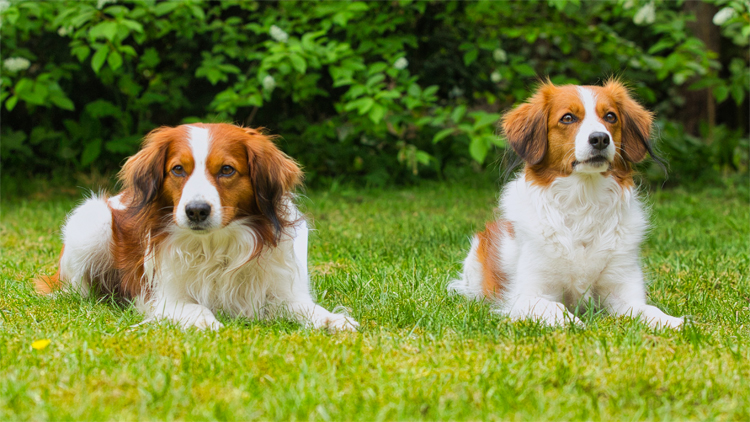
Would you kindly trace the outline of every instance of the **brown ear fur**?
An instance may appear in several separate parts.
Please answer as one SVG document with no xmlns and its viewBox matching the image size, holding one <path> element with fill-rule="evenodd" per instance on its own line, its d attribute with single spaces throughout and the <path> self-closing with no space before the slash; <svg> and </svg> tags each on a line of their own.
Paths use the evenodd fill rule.
<svg viewBox="0 0 750 422">
<path fill-rule="evenodd" d="M 652 150 L 650 143 L 651 128 L 653 120 L 653 114 L 644 108 L 634 100 L 630 96 L 627 89 L 623 84 L 616 80 L 609 80 L 603 88 L 609 90 L 612 96 L 615 100 L 621 113 L 622 129 L 622 137 L 621 152 L 623 157 L 628 161 L 635 163 L 642 161 L 645 157 L 647 152 L 651 154 Z"/>
<path fill-rule="evenodd" d="M 124 190 L 131 189 L 133 193 L 132 210 L 137 213 L 148 207 L 157 197 L 164 179 L 167 152 L 171 133 L 176 128 L 162 127 L 152 131 L 145 137 L 140 151 L 128 159 L 118 175 Z"/>
<path fill-rule="evenodd" d="M 530 165 L 540 164 L 547 152 L 547 115 L 546 98 L 556 88 L 550 83 L 544 83 L 528 101 L 503 116 L 502 123 L 503 131 L 510 145 L 519 156 Z"/>
<path fill-rule="evenodd" d="M 257 209 L 273 228 L 273 238 L 270 242 L 275 245 L 284 229 L 295 222 L 289 219 L 292 217 L 285 208 L 283 202 L 284 197 L 301 184 L 302 173 L 298 165 L 290 158 L 276 147 L 270 139 L 254 129 L 244 128 L 245 132 L 250 136 L 246 142 L 248 153 L 249 169 L 254 192 Z"/>
</svg>

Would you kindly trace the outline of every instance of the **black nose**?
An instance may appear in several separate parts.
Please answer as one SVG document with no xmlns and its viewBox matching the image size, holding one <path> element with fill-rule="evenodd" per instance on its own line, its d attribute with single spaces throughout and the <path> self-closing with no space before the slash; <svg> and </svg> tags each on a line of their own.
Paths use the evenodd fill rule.
<svg viewBox="0 0 750 422">
<path fill-rule="evenodd" d="M 204 202 L 191 202 L 186 205 L 185 211 L 188 217 L 191 222 L 199 223 L 205 221 L 211 213 L 211 207 L 208 203 Z"/>
<path fill-rule="evenodd" d="M 597 150 L 601 150 L 605 149 L 609 145 L 610 141 L 609 135 L 603 132 L 594 132 L 589 135 L 589 142 L 592 147 Z"/>
</svg>

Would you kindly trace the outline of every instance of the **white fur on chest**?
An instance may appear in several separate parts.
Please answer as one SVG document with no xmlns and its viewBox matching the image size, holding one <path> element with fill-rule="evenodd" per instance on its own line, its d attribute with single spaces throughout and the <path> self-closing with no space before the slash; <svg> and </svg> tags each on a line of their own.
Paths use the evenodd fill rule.
<svg viewBox="0 0 750 422">
<path fill-rule="evenodd" d="M 233 316 L 243 316 L 260 319 L 266 315 L 266 307 L 276 294 L 275 289 L 279 288 L 279 280 L 291 285 L 291 281 L 300 277 L 298 266 L 294 262 L 295 258 L 291 239 L 286 236 L 277 247 L 265 247 L 260 256 L 250 259 L 259 241 L 253 229 L 236 221 L 221 230 L 210 234 L 198 235 L 175 228 L 154 254 L 150 254 L 146 259 L 146 273 L 155 294 L 153 300 L 157 301 L 165 297 L 197 303 L 213 311 L 223 310 Z"/>
<path fill-rule="evenodd" d="M 551 284 L 560 285 L 563 289 L 559 292 L 574 301 L 587 297 L 595 290 L 603 274 L 609 269 L 637 264 L 639 245 L 643 238 L 647 225 L 642 207 L 632 188 L 623 188 L 611 177 L 604 177 L 597 174 L 576 174 L 563 178 L 559 178 L 548 187 L 537 187 L 526 181 L 523 174 L 519 178 L 509 184 L 502 196 L 500 206 L 506 219 L 513 223 L 516 234 L 515 239 L 503 246 L 502 254 L 506 273 L 518 284 L 523 285 L 525 281 L 513 276 L 518 274 L 518 265 L 530 265 Z M 526 263 L 517 262 L 522 255 Z"/>
</svg>

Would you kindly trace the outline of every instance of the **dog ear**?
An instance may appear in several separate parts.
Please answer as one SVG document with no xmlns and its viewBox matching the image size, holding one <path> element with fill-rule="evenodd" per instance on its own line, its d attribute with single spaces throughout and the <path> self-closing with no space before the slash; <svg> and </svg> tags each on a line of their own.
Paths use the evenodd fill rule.
<svg viewBox="0 0 750 422">
<path fill-rule="evenodd" d="M 247 140 L 248 156 L 251 182 L 253 186 L 255 201 L 258 210 L 268 221 L 273 229 L 273 245 L 277 242 L 284 228 L 292 224 L 290 210 L 287 210 L 283 201 L 285 196 L 290 193 L 301 183 L 302 173 L 297 163 L 277 148 L 270 139 L 254 129 L 244 129 L 249 136 Z"/>
<path fill-rule="evenodd" d="M 152 131 L 145 137 L 140 151 L 128 159 L 118 175 L 124 189 L 131 189 L 134 195 L 131 204 L 131 209 L 137 213 L 146 208 L 155 201 L 159 193 L 165 174 L 166 157 L 170 138 L 170 131 L 175 128 L 163 127 Z"/>
<path fill-rule="evenodd" d="M 548 112 L 545 99 L 551 90 L 555 89 L 551 83 L 546 83 L 539 88 L 533 97 L 504 116 L 502 120 L 502 126 L 505 136 L 513 150 L 525 161 L 531 165 L 539 164 L 545 157 L 547 150 L 547 116 Z"/>
<path fill-rule="evenodd" d="M 642 161 L 648 152 L 655 158 L 650 141 L 650 137 L 653 120 L 653 114 L 647 110 L 631 98 L 626 87 L 620 82 L 616 80 L 610 80 L 605 84 L 604 88 L 609 90 L 616 102 L 620 111 L 621 117 L 622 132 L 621 151 L 623 158 L 630 162 L 635 163 Z"/>
</svg>

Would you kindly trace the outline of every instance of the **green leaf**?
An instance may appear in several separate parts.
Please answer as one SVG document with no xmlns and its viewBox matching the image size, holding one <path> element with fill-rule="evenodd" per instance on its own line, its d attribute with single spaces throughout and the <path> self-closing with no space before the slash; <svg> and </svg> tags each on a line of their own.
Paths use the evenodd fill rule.
<svg viewBox="0 0 750 422">
<path fill-rule="evenodd" d="M 306 62 L 305 62 L 304 58 L 299 55 L 295 54 L 290 54 L 289 58 L 290 58 L 292 65 L 298 73 L 304 74 L 306 72 L 307 66 Z"/>
<path fill-rule="evenodd" d="M 513 64 L 512 67 L 516 72 L 522 76 L 527 76 L 529 77 L 536 76 L 536 72 L 533 67 L 527 64 L 523 63 L 516 63 L 518 64 Z"/>
<path fill-rule="evenodd" d="M 123 61 L 122 56 L 116 51 L 111 51 L 109 55 L 108 54 L 107 62 L 111 69 L 115 70 L 119 69 L 122 65 Z"/>
<path fill-rule="evenodd" d="M 468 66 L 475 61 L 476 61 L 479 52 L 478 49 L 473 49 L 466 52 L 463 57 L 463 61 L 465 66 Z"/>
<path fill-rule="evenodd" d="M 85 166 L 91 163 L 98 158 L 101 152 L 101 147 L 102 143 L 101 139 L 97 138 L 88 142 L 83 151 L 81 157 L 81 166 Z"/>
<path fill-rule="evenodd" d="M 165 1 L 157 4 L 153 9 L 156 16 L 162 16 L 175 10 L 181 3 L 177 1 Z"/>
<path fill-rule="evenodd" d="M 473 130 L 477 130 L 493 124 L 498 121 L 500 116 L 498 114 L 482 112 L 474 112 L 469 114 L 475 119 L 473 126 Z"/>
<path fill-rule="evenodd" d="M 743 86 L 738 84 L 735 84 L 730 87 L 731 94 L 735 101 L 738 106 L 740 106 L 744 100 L 745 94 L 745 89 L 747 89 Z"/>
<path fill-rule="evenodd" d="M 727 98 L 729 94 L 729 88 L 725 85 L 721 85 L 716 87 L 715 87 L 713 92 L 716 99 L 717 103 L 720 103 L 724 102 Z"/>
<path fill-rule="evenodd" d="M 428 165 L 430 161 L 431 161 L 433 157 L 431 155 L 426 152 L 421 150 L 417 150 L 415 154 L 415 157 L 416 161 L 424 165 Z"/>
<path fill-rule="evenodd" d="M 371 88 L 372 87 L 385 79 L 385 75 L 381 73 L 374 75 L 367 79 L 366 86 Z"/>
<path fill-rule="evenodd" d="M 472 158 L 479 163 L 482 164 L 484 161 L 488 152 L 488 145 L 482 137 L 472 137 L 471 142 L 469 147 L 469 151 Z"/>
<path fill-rule="evenodd" d="M 29 92 L 33 89 L 34 83 L 31 79 L 27 78 L 22 78 L 21 80 L 16 83 L 15 90 L 16 95 L 21 95 L 27 92 Z"/>
<path fill-rule="evenodd" d="M 371 75 L 385 71 L 388 67 L 387 63 L 381 62 L 377 62 L 369 66 L 368 71 L 368 75 Z"/>
<path fill-rule="evenodd" d="M 121 110 L 116 106 L 110 102 L 102 99 L 99 99 L 89 103 L 85 106 L 85 110 L 92 118 L 99 119 L 105 117 L 112 117 L 119 118 L 122 114 Z"/>
<path fill-rule="evenodd" d="M 6 102 L 6 108 L 8 111 L 12 111 L 15 107 L 18 101 L 18 97 L 14 95 L 15 96 L 11 96 Z"/>
<path fill-rule="evenodd" d="M 124 19 L 120 21 L 122 25 L 136 32 L 141 33 L 143 32 L 143 26 L 139 22 L 131 20 L 125 19 Z"/>
<path fill-rule="evenodd" d="M 58 107 L 65 110 L 73 111 L 75 108 L 74 103 L 68 98 L 63 95 L 62 96 L 58 94 L 54 96 L 50 96 L 50 101 Z"/>
<path fill-rule="evenodd" d="M 98 24 L 89 29 L 89 39 L 93 41 L 97 40 L 99 38 L 104 38 L 112 42 L 114 38 L 117 33 L 118 27 L 117 23 L 112 21 L 106 21 Z"/>
<path fill-rule="evenodd" d="M 463 118 L 467 110 L 467 109 L 466 105 L 460 105 L 455 108 L 451 114 L 451 120 L 455 123 L 459 123 Z M 434 139 L 433 142 L 435 142 Z"/>
<path fill-rule="evenodd" d="M 386 112 L 386 108 L 379 104 L 375 103 L 371 108 L 369 114 L 369 118 L 374 122 L 372 123 L 378 124 L 383 118 L 384 117 Z"/>
<path fill-rule="evenodd" d="M 141 137 L 137 135 L 134 135 L 112 140 L 105 143 L 105 149 L 108 151 L 119 154 L 130 154 L 137 150 Z"/>
<path fill-rule="evenodd" d="M 453 134 L 455 130 L 454 128 L 447 128 L 440 131 L 433 137 L 432 142 L 434 144 L 438 143 L 438 142 L 447 137 Z"/>
<path fill-rule="evenodd" d="M 347 103 L 344 107 L 345 111 L 350 111 L 356 108 L 361 116 L 368 112 L 375 102 L 373 98 L 368 97 L 364 97 Z"/>
<path fill-rule="evenodd" d="M 194 17 L 195 17 L 200 20 L 205 20 L 205 13 L 199 5 L 192 4 L 191 6 L 190 4 L 190 9 Z"/>
<path fill-rule="evenodd" d="M 674 45 L 674 41 L 670 39 L 664 38 L 652 46 L 648 51 L 649 54 L 653 54 L 668 48 L 672 48 Z"/>
<path fill-rule="evenodd" d="M 90 49 L 88 46 L 84 45 L 80 45 L 75 47 L 71 49 L 71 53 L 76 56 L 79 61 L 79 62 L 83 62 L 88 56 L 90 53 Z"/>
<path fill-rule="evenodd" d="M 104 46 L 97 51 L 92 58 L 91 66 L 95 73 L 98 74 L 106 59 L 109 53 L 109 50 L 107 46 Z"/>
<path fill-rule="evenodd" d="M 136 51 L 132 46 L 128 45 L 121 45 L 119 48 L 120 52 L 124 54 L 125 55 L 132 57 L 136 57 L 137 56 L 137 52 Z"/>
<path fill-rule="evenodd" d="M 36 105 L 44 105 L 48 95 L 48 87 L 44 84 L 38 80 L 33 84 L 33 88 L 29 90 L 30 89 L 17 90 L 17 94 L 20 98 L 22 100 L 28 103 Z"/>
</svg>

